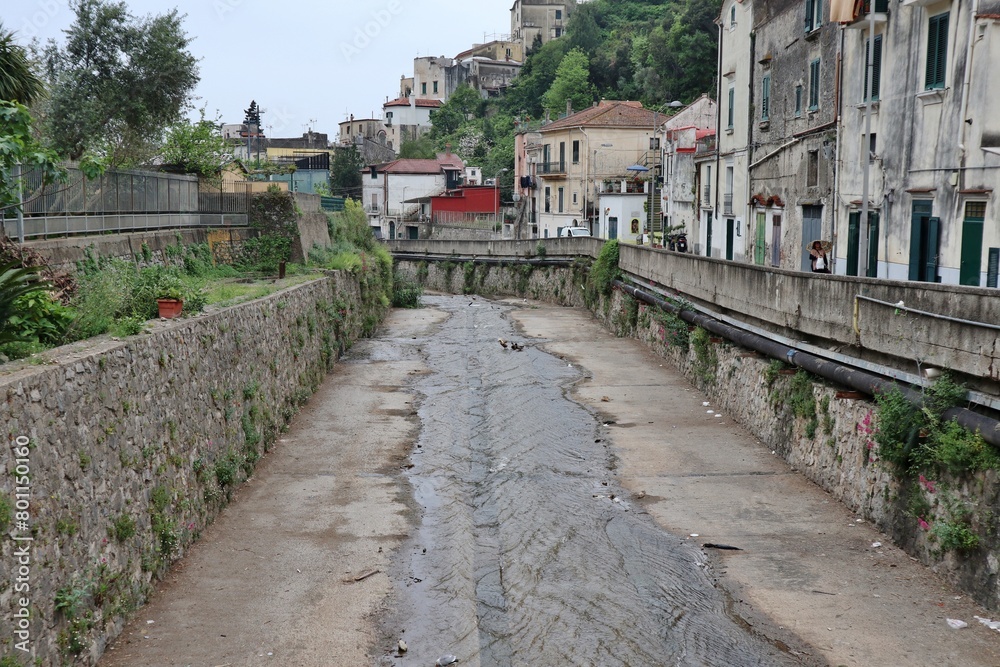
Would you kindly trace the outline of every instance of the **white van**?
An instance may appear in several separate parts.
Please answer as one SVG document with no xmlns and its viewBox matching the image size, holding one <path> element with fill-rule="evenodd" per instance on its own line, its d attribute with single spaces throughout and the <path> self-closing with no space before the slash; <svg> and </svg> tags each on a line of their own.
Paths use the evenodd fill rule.
<svg viewBox="0 0 1000 667">
<path fill-rule="evenodd" d="M 559 230 L 559 237 L 590 237 L 591 235 L 590 231 L 584 227 L 564 227 Z"/>
</svg>

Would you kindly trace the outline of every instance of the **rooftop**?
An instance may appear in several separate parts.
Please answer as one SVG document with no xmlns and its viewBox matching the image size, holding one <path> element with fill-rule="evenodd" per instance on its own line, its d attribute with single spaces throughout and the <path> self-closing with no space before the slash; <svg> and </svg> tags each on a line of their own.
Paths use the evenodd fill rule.
<svg viewBox="0 0 1000 667">
<path fill-rule="evenodd" d="M 539 130 L 543 133 L 558 130 L 583 126 L 588 127 L 617 127 L 640 128 L 653 128 L 657 122 L 661 122 L 666 118 L 664 114 L 644 108 L 639 101 L 625 101 L 603 100 L 598 104 L 545 125 Z"/>
</svg>

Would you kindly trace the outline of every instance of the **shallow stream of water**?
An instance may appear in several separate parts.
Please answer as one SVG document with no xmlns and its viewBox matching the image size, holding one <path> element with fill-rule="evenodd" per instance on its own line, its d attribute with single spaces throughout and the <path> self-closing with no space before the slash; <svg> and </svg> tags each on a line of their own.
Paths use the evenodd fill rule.
<svg viewBox="0 0 1000 667">
<path fill-rule="evenodd" d="M 417 342 L 432 372 L 416 381 L 421 429 L 408 474 L 421 517 L 414 536 L 401 548 L 395 570 L 397 618 L 392 619 L 410 648 L 405 655 L 385 657 L 384 664 L 431 666 L 441 655 L 454 654 L 463 666 L 600 666 L 713 665 L 729 667 L 796 664 L 795 659 L 744 630 L 725 613 L 726 599 L 712 584 L 704 555 L 694 546 L 662 530 L 630 504 L 616 480 L 614 450 L 596 416 L 567 397 L 567 391 L 587 372 L 541 350 L 533 340 L 523 352 L 500 346 L 498 339 L 525 344 L 506 317 L 511 307 L 472 296 L 424 297 L 424 302 L 451 315 L 435 333 Z"/>
</svg>

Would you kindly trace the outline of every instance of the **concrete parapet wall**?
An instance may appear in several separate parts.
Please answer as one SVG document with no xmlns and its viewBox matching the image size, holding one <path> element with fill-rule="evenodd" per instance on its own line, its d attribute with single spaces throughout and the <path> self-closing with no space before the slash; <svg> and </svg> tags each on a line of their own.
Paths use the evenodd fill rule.
<svg viewBox="0 0 1000 667">
<path fill-rule="evenodd" d="M 388 249 L 394 254 L 420 254 L 503 257 L 520 258 L 537 255 L 539 246 L 544 247 L 546 256 L 589 256 L 596 257 L 604 242 L 599 239 L 578 237 L 522 240 L 493 240 L 487 241 L 467 240 L 439 240 L 435 239 L 417 240 L 397 240 L 387 242 Z"/>
<path fill-rule="evenodd" d="M 1000 397 L 1000 292 L 991 289 L 929 283 L 892 281 L 805 273 L 621 244 L 620 267 L 628 274 L 662 286 L 722 314 L 728 314 L 781 335 L 838 348 L 839 352 L 892 366 L 915 375 L 920 365 L 954 370 L 982 392 Z M 535 246 L 544 245 L 548 257 L 575 256 L 597 257 L 604 242 L 591 239 L 537 239 L 529 241 L 394 241 L 388 247 L 396 255 L 413 254 L 523 257 L 535 253 Z M 894 306 L 903 301 L 903 309 Z"/>
<path fill-rule="evenodd" d="M 338 273 L 252 302 L 191 318 L 156 323 L 153 332 L 118 341 L 104 337 L 45 352 L 45 365 L 7 364 L 0 378 L 0 414 L 8 444 L 0 450 L 0 488 L 2 532 L 33 539 L 29 543 L 6 539 L 0 543 L 0 654 L 13 654 L 17 613 L 26 607 L 29 644 L 39 664 L 95 664 L 110 639 L 119 634 L 126 619 L 150 594 L 154 579 L 183 553 L 226 504 L 236 485 L 248 476 L 284 426 L 319 385 L 342 351 L 360 335 L 365 321 L 382 313 L 381 305 L 365 305 L 355 277 Z M 28 587 L 15 593 L 16 549 L 29 548 L 24 571 Z M 26 500 L 26 525 L 18 525 L 15 486 Z"/>
<path fill-rule="evenodd" d="M 675 290 L 691 299 L 781 333 L 805 339 L 820 339 L 851 347 L 860 356 L 885 356 L 908 362 L 906 370 L 916 374 L 918 364 L 946 368 L 995 385 L 1000 378 L 1000 350 L 997 342 L 999 330 L 971 323 L 1000 324 L 1000 294 L 995 290 L 928 283 L 879 280 L 798 272 L 621 245 L 620 266 L 625 271 Z M 952 321 L 913 312 L 917 310 L 967 321 Z M 885 302 L 874 303 L 858 296 Z M 904 309 L 892 306 L 902 301 Z"/>
</svg>

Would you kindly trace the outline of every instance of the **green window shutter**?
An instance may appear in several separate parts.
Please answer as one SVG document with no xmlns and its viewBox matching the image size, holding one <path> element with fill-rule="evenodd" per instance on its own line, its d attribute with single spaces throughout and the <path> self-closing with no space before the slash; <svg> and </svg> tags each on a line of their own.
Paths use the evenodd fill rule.
<svg viewBox="0 0 1000 667">
<path fill-rule="evenodd" d="M 928 221 L 928 233 L 926 241 L 927 254 L 926 255 L 926 271 L 924 277 L 924 282 L 938 282 L 939 247 L 940 227 L 940 219 L 937 217 L 931 217 Z"/>
<path fill-rule="evenodd" d="M 813 30 L 813 22 L 814 6 L 815 0 L 806 0 L 805 5 L 805 18 L 804 27 L 806 32 Z"/>
<path fill-rule="evenodd" d="M 878 247 L 879 231 L 879 214 L 876 212 L 869 212 L 869 235 L 867 277 L 873 278 L 877 277 Z"/>
<path fill-rule="evenodd" d="M 810 79 L 809 102 L 809 110 L 817 110 L 819 105 L 820 60 L 814 60 L 810 65 Z"/>
<path fill-rule="evenodd" d="M 849 216 L 848 239 L 848 250 L 846 274 L 852 276 L 856 276 L 858 272 L 859 244 L 860 234 L 860 212 L 852 212 Z"/>
<path fill-rule="evenodd" d="M 872 80 L 870 90 L 869 87 L 869 70 L 867 65 L 869 54 L 869 50 L 872 44 L 871 40 L 866 41 L 865 50 L 864 82 L 863 99 L 875 101 L 879 100 L 882 41 L 882 35 L 877 35 L 874 40 L 874 49 L 871 54 L 872 68 Z"/>
<path fill-rule="evenodd" d="M 984 218 L 976 218 L 966 217 L 963 224 L 961 252 L 960 275 L 959 284 L 973 286 L 980 286 L 981 274 L 984 222 Z"/>
<path fill-rule="evenodd" d="M 823 9 L 822 0 L 814 0 L 815 1 L 813 28 L 819 28 L 822 24 L 822 17 Z"/>
<path fill-rule="evenodd" d="M 874 37 L 872 59 L 872 73 L 871 96 L 871 100 L 876 101 L 880 99 L 880 81 L 882 50 L 882 43 L 883 39 L 881 35 Z"/>
<path fill-rule="evenodd" d="M 732 129 L 734 125 L 734 112 L 735 90 L 733 87 L 730 87 L 728 96 L 729 100 L 728 109 L 728 128 Z"/>
<path fill-rule="evenodd" d="M 947 55 L 948 29 L 948 12 L 929 18 L 927 56 L 925 74 L 925 89 L 943 88 L 945 84 L 945 70 Z"/>
<path fill-rule="evenodd" d="M 770 75 L 762 77 L 762 92 L 761 115 L 761 120 L 769 120 L 770 86 L 771 80 Z"/>
</svg>

